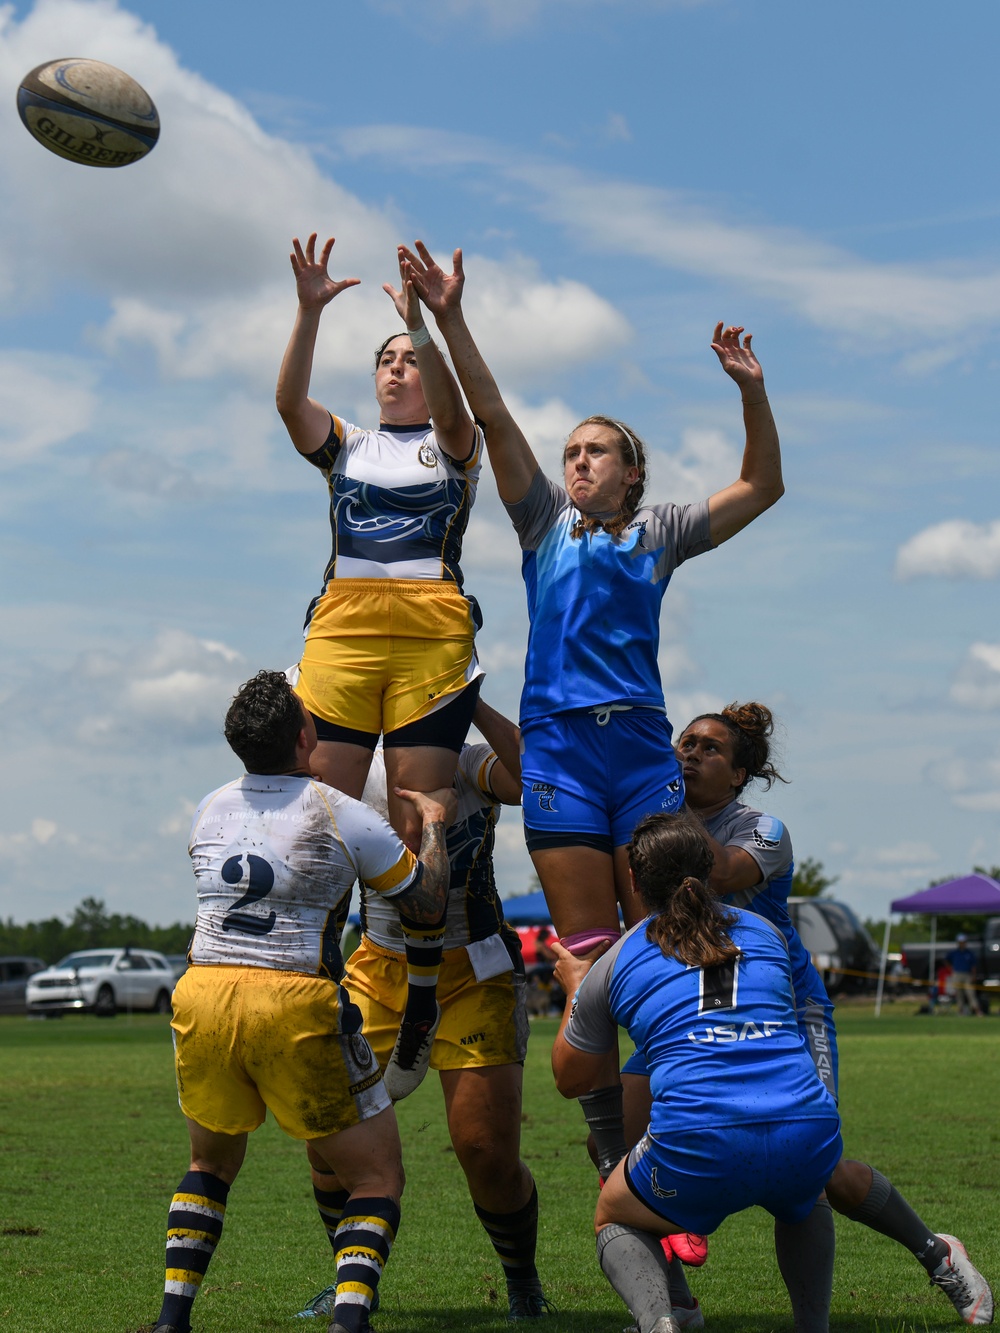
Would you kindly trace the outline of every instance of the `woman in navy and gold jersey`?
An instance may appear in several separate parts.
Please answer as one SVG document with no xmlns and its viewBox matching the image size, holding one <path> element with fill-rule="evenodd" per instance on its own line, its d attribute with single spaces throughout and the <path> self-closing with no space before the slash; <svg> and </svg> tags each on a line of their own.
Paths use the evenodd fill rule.
<svg viewBox="0 0 1000 1333">
<path fill-rule="evenodd" d="M 424 325 L 413 284 L 384 285 L 407 329 L 385 340 L 375 356 L 375 391 L 380 415 L 377 429 L 363 429 L 335 415 L 309 395 L 314 349 L 323 308 L 359 279 L 332 280 L 327 269 L 334 239 L 327 240 L 317 260 L 315 233 L 303 248 L 295 238 L 290 258 L 297 285 L 298 313 L 278 378 L 276 404 L 294 445 L 325 477 L 329 490 L 333 545 L 320 593 L 309 607 L 304 647 L 295 682 L 296 692 L 315 719 L 319 741 L 313 761 L 318 777 L 360 799 L 379 735 L 384 739 L 390 822 L 411 850 L 420 840 L 413 809 L 396 796 L 396 787 L 420 791 L 450 787 L 477 700 L 481 672 L 475 652 L 473 605 L 463 593 L 459 558 L 480 470 L 483 436 L 466 409 L 457 385 Z M 428 966 L 427 927 L 419 933 L 422 956 L 412 971 L 407 1034 L 397 1064 L 411 1071 L 436 1021 L 433 959 Z M 392 1095 L 403 1096 L 420 1080 L 406 1078 Z"/>
<path fill-rule="evenodd" d="M 407 330 L 386 340 L 375 356 L 375 389 L 380 421 L 373 431 L 349 423 L 308 395 L 314 349 L 322 312 L 328 303 L 359 279 L 332 280 L 327 270 L 334 239 L 330 238 L 317 258 L 315 234 L 302 247 L 296 238 L 291 258 L 299 300 L 296 320 L 278 377 L 277 406 L 296 449 L 324 474 L 329 490 L 333 545 L 320 594 L 311 605 L 296 691 L 318 721 L 317 772 L 359 799 L 379 734 L 384 734 L 392 823 L 408 843 L 412 841 L 412 817 L 392 791 L 396 785 L 424 791 L 450 785 L 471 718 L 481 672 L 475 654 L 472 606 L 462 592 L 461 547 L 481 467 L 482 435 L 465 408 L 458 386 L 426 330 L 413 286 L 404 282 L 400 291 L 385 285 Z"/>
</svg>

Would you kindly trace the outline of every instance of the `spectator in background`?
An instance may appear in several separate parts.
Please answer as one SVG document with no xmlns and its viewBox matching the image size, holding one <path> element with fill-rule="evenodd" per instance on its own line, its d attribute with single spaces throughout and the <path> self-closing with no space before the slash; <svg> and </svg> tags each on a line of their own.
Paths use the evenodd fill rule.
<svg viewBox="0 0 1000 1333">
<path fill-rule="evenodd" d="M 955 999 L 960 1012 L 976 1016 L 982 1016 L 973 983 L 976 975 L 976 956 L 969 948 L 966 934 L 958 934 L 955 947 L 947 956 L 947 961 L 951 969 Z"/>
</svg>

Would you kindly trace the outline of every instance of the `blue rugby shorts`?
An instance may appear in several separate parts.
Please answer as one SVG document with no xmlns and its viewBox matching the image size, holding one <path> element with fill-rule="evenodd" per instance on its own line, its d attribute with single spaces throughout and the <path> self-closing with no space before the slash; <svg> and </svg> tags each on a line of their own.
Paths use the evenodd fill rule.
<svg viewBox="0 0 1000 1333">
<path fill-rule="evenodd" d="M 712 1234 L 726 1217 L 754 1205 L 762 1206 L 780 1221 L 791 1224 L 803 1221 L 810 1214 L 842 1155 L 839 1117 L 833 1115 L 807 1119 L 735 1124 L 680 1131 L 664 1143 L 647 1132 L 626 1158 L 625 1177 L 630 1190 L 647 1208 L 693 1234 Z"/>
<path fill-rule="evenodd" d="M 672 746 L 672 729 L 665 715 L 657 709 L 636 707 L 621 711 L 605 708 L 572 711 L 526 722 L 522 727 L 523 812 L 529 850 L 546 845 L 545 839 L 552 836 L 565 845 L 573 834 L 583 835 L 585 843 L 609 852 L 628 843 L 639 820 L 649 813 L 677 811 L 684 802 L 684 787 L 681 769 Z"/>
</svg>

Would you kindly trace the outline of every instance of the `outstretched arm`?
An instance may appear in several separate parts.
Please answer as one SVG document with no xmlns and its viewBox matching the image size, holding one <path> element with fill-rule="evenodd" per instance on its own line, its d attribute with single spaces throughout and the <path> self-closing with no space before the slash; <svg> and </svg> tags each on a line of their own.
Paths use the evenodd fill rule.
<svg viewBox="0 0 1000 1333">
<path fill-rule="evenodd" d="M 457 462 L 464 462 L 472 454 L 475 444 L 475 428 L 457 383 L 438 348 L 427 333 L 418 295 L 411 279 L 404 270 L 405 260 L 401 249 L 399 255 L 401 288 L 397 291 L 390 283 L 383 284 L 383 289 L 391 298 L 411 337 L 422 389 L 438 443 L 446 454 Z"/>
<path fill-rule="evenodd" d="M 474 414 L 483 424 L 488 452 L 501 499 L 507 503 L 515 503 L 524 497 L 538 468 L 537 460 L 503 400 L 496 384 L 465 322 L 461 301 L 465 278 L 460 249 L 454 252 L 452 274 L 445 274 L 419 239 L 415 252 L 400 246 L 401 269 L 413 284 L 425 306 L 434 314 L 437 325 L 446 342 L 463 390 Z"/>
<path fill-rule="evenodd" d="M 746 437 L 740 479 L 709 498 L 710 536 L 713 544 L 718 545 L 730 538 L 777 501 L 783 493 L 779 440 L 765 390 L 762 370 L 751 348 L 752 335 L 747 334 L 741 346 L 742 327 L 734 326 L 724 329 L 721 322 L 716 326 L 712 346 L 723 368 L 741 389 Z"/>
<path fill-rule="evenodd" d="M 491 771 L 490 784 L 494 795 L 502 804 L 518 805 L 521 801 L 520 731 L 516 724 L 479 698 L 473 716 L 473 721 L 498 757 Z"/>
<path fill-rule="evenodd" d="M 308 239 L 304 252 L 298 238 L 294 238 L 291 265 L 295 276 L 299 303 L 294 327 L 280 368 L 276 392 L 277 409 L 297 450 L 308 455 L 321 448 L 329 435 L 330 415 L 327 409 L 308 395 L 315 343 L 323 308 L 343 290 L 360 283 L 360 278 L 350 278 L 338 281 L 329 278 L 328 265 L 334 242 L 332 236 L 325 243 L 318 261 L 315 254 L 317 236 L 314 232 Z"/>
</svg>

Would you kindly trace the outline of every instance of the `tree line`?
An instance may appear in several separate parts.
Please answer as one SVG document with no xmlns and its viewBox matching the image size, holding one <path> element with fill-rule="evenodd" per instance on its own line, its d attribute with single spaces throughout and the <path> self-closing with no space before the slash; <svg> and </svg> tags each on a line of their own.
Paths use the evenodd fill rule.
<svg viewBox="0 0 1000 1333">
<path fill-rule="evenodd" d="M 39 958 L 51 965 L 72 952 L 84 949 L 131 946 L 150 949 L 167 954 L 185 953 L 194 930 L 193 923 L 175 923 L 169 926 L 151 925 L 134 916 L 108 912 L 103 900 L 87 897 L 79 904 L 68 921 L 55 917 L 18 926 L 12 919 L 0 923 L 0 955 L 22 955 Z"/>
</svg>

